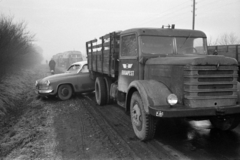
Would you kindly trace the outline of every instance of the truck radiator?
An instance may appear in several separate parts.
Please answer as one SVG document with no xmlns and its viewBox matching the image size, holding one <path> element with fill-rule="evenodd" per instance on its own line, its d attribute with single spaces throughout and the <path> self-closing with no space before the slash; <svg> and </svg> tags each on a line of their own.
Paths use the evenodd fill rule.
<svg viewBox="0 0 240 160">
<path fill-rule="evenodd" d="M 183 87 L 184 93 L 184 104 L 189 107 L 193 108 L 200 107 L 228 106 L 235 105 L 237 101 L 237 90 L 238 66 L 215 66 L 186 66 L 184 69 L 184 89 Z"/>
</svg>

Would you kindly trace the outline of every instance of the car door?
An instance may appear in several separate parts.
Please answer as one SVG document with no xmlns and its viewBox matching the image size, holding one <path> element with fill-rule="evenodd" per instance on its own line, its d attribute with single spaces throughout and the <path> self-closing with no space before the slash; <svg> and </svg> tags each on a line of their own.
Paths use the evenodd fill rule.
<svg viewBox="0 0 240 160">
<path fill-rule="evenodd" d="M 95 89 L 95 85 L 93 80 L 91 79 L 89 73 L 88 66 L 86 63 L 81 69 L 78 74 L 78 92 L 84 92 L 93 91 Z"/>
</svg>

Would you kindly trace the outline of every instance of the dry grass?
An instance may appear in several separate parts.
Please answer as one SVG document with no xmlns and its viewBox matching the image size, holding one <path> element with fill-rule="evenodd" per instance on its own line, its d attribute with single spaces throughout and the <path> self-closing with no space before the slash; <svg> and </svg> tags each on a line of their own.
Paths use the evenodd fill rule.
<svg viewBox="0 0 240 160">
<path fill-rule="evenodd" d="M 0 86 L 0 102 L 4 105 L 1 105 L 1 111 L 2 115 L 0 122 L 0 159 L 8 160 L 17 159 L 55 159 L 54 149 L 56 145 L 55 139 L 55 135 L 53 127 L 53 118 L 55 113 L 52 111 L 51 107 L 43 101 L 37 98 L 36 94 L 34 92 L 34 86 L 35 80 L 43 76 L 48 68 L 45 66 L 39 66 L 31 70 L 23 70 L 17 75 L 12 75 L 7 77 Z"/>
</svg>

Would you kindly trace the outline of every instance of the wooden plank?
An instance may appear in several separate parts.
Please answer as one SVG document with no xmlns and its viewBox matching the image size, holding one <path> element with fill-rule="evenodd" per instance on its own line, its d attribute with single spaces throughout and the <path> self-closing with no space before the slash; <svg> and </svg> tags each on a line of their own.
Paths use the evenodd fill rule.
<svg viewBox="0 0 240 160">
<path fill-rule="evenodd" d="M 109 63 L 110 55 L 109 57 L 109 52 L 104 52 L 104 58 L 103 56 L 104 61 L 103 66 L 103 71 L 105 74 L 109 74 L 109 70 L 110 66 Z"/>
<path fill-rule="evenodd" d="M 237 59 L 238 61 L 240 60 L 239 57 L 240 59 L 239 53 L 240 55 L 239 51 L 240 47 L 239 45 L 218 45 L 214 46 L 208 46 L 208 53 L 211 54 L 213 53 L 215 49 L 217 49 L 218 55 L 222 55 L 233 58 Z"/>
<path fill-rule="evenodd" d="M 101 44 L 96 44 L 92 46 L 93 49 L 97 49 L 102 47 Z"/>
<path fill-rule="evenodd" d="M 94 40 L 91 40 L 85 43 L 90 43 L 88 44 L 93 43 L 97 42 L 97 39 L 92 39 Z"/>
<path fill-rule="evenodd" d="M 110 38 L 110 34 L 107 34 L 101 37 L 102 38 L 106 39 Z"/>
<path fill-rule="evenodd" d="M 240 54 L 239 56 L 240 52 L 240 45 L 237 45 L 236 47 L 236 51 L 238 63 L 240 60 Z"/>
<path fill-rule="evenodd" d="M 96 55 L 92 55 L 92 67 L 93 65 L 92 70 L 95 71 L 96 71 L 97 66 L 96 68 L 96 62 L 95 64 L 96 60 Z"/>
<path fill-rule="evenodd" d="M 92 70 L 92 65 L 90 65 L 92 61 L 92 57 L 90 56 L 89 55 L 87 59 L 88 61 L 88 66 L 89 70 Z"/>
<path fill-rule="evenodd" d="M 213 55 L 213 54 L 215 50 L 215 46 L 208 46 L 208 53 L 209 55 Z"/>
<path fill-rule="evenodd" d="M 93 44 L 91 41 L 91 47 L 88 46 L 87 48 L 91 50 L 88 50 L 89 56 L 91 53 L 92 57 L 88 59 L 94 64 L 92 70 L 96 71 L 97 72 L 106 74 L 110 76 L 115 77 L 118 72 L 118 64 L 117 60 L 119 57 L 119 40 L 120 38 L 119 33 L 110 33 L 100 37 L 100 44 Z M 96 39 L 95 41 L 92 42 L 96 42 Z"/>
<path fill-rule="evenodd" d="M 106 42 L 102 45 L 104 45 L 104 47 L 109 47 L 110 46 L 110 42 Z"/>
<path fill-rule="evenodd" d="M 97 71 L 100 72 L 102 71 L 102 57 L 99 53 L 97 56 Z"/>
</svg>

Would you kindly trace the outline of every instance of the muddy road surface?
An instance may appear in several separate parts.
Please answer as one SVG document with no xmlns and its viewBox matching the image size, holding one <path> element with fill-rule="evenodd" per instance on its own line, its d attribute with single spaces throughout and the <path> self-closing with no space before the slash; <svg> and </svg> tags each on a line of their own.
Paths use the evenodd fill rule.
<svg viewBox="0 0 240 160">
<path fill-rule="evenodd" d="M 61 101 L 56 98 L 47 99 L 37 97 L 34 92 L 33 87 L 30 87 L 24 98 L 17 104 L 22 106 L 22 111 L 17 114 L 13 114 L 0 123 L 0 159 L 6 160 L 17 159 L 45 159 L 68 160 L 91 160 L 134 159 L 150 160 L 154 159 L 171 160 L 226 160 L 233 160 L 240 159 L 240 126 L 230 132 L 221 132 L 211 129 L 211 124 L 207 121 L 202 121 L 198 122 L 192 121 L 189 122 L 178 119 L 172 120 L 160 120 L 157 129 L 156 137 L 153 140 L 146 142 L 139 141 L 134 134 L 131 124 L 130 117 L 120 106 L 114 104 L 102 106 L 98 106 L 95 101 L 94 93 L 79 94 L 75 95 L 69 100 L 65 101 Z M 38 78 L 44 75 L 47 71 L 47 67 L 42 69 L 38 69 L 32 78 Z"/>
<path fill-rule="evenodd" d="M 72 99 L 72 106 L 78 106 L 69 116 L 59 115 L 60 120 L 55 120 L 57 133 L 61 132 L 61 136 L 58 137 L 58 149 L 63 157 L 63 159 L 73 158 L 86 159 L 167 159 L 181 159 L 185 160 L 190 159 L 240 159 L 239 151 L 240 133 L 239 127 L 233 131 L 229 132 L 221 132 L 209 129 L 212 125 L 207 121 L 190 122 L 181 120 L 161 120 L 158 125 L 157 133 L 154 140 L 147 142 L 142 142 L 138 140 L 134 134 L 132 129 L 129 115 L 127 115 L 123 109 L 117 105 L 110 105 L 100 106 L 96 105 L 95 100 L 94 93 L 78 95 Z M 62 139 L 68 139 L 69 144 Z M 60 129 L 64 125 L 65 130 Z M 73 143 L 79 145 L 74 147 Z M 61 119 L 67 116 L 66 120 Z M 68 112 L 64 114 L 70 114 Z"/>
</svg>

